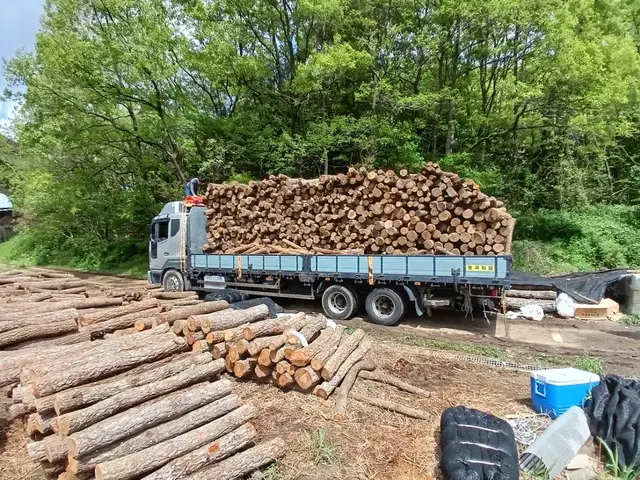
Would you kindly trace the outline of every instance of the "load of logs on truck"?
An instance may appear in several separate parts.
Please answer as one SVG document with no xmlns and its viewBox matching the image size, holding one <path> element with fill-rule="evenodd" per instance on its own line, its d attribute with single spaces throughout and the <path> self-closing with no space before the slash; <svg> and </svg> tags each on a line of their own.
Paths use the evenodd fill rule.
<svg viewBox="0 0 640 480">
<path fill-rule="evenodd" d="M 441 170 L 437 164 L 429 163 L 418 173 L 350 169 L 345 173 L 312 180 L 292 179 L 282 175 L 244 184 L 208 184 L 203 205 L 191 205 L 185 202 L 169 202 L 152 222 L 149 249 L 150 255 L 149 282 L 162 284 L 166 291 L 193 290 L 202 293 L 218 289 L 233 288 L 253 295 L 302 299 L 321 299 L 325 315 L 336 320 L 350 319 L 364 307 L 371 320 L 384 325 L 396 324 L 412 307 L 420 315 L 428 312 L 432 303 L 444 301 L 468 313 L 496 308 L 509 281 L 511 268 L 510 248 L 514 222 L 501 201 L 482 193 L 477 184 Z"/>
</svg>

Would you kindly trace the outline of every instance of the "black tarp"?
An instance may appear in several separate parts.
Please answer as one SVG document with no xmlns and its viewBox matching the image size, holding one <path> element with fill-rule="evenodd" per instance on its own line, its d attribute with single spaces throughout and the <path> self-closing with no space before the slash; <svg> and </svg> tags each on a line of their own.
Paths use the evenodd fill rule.
<svg viewBox="0 0 640 480">
<path fill-rule="evenodd" d="M 591 398 L 585 409 L 592 435 L 597 439 L 604 441 L 618 459 L 619 466 L 623 469 L 627 467 L 633 469 L 640 468 L 640 381 L 636 380 L 625 379 L 614 375 L 609 375 L 602 378 L 601 383 L 591 390 Z"/>
<path fill-rule="evenodd" d="M 535 287 L 554 289 L 565 293 L 579 303 L 599 303 L 605 296 L 605 292 L 607 288 L 612 287 L 623 277 L 629 275 L 629 270 L 625 269 L 617 269 L 597 272 L 585 272 L 553 277 L 543 277 L 515 270 L 511 271 L 511 285 L 518 288 Z"/>
<path fill-rule="evenodd" d="M 449 408 L 442 413 L 441 424 L 440 442 L 442 451 L 441 460 L 442 471 L 446 480 L 518 480 L 519 476 L 518 454 L 513 429 L 507 422 L 490 414 L 461 406 Z"/>
</svg>

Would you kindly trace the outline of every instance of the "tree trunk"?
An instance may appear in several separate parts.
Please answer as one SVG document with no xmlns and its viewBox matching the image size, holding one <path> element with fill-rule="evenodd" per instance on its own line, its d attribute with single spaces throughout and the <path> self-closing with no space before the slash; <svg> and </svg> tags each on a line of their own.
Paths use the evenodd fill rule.
<svg viewBox="0 0 640 480">
<path fill-rule="evenodd" d="M 109 445 L 88 455 L 79 458 L 69 457 L 69 470 L 74 473 L 92 472 L 97 464 L 120 458 L 143 450 L 158 444 L 164 441 L 193 430 L 231 412 L 239 416 L 242 412 L 252 419 L 256 414 L 250 405 L 244 405 L 242 399 L 233 393 L 220 399 L 184 414 L 170 421 L 148 429 L 118 442 Z"/>
<path fill-rule="evenodd" d="M 88 427 L 118 412 L 201 381 L 213 378 L 224 368 L 224 360 L 218 360 L 198 365 L 194 365 L 175 375 L 123 391 L 81 410 L 70 412 L 59 416 L 57 420 L 58 428 L 57 434 L 68 435 Z"/>
<path fill-rule="evenodd" d="M 274 335 L 283 333 L 289 329 L 298 329 L 307 324 L 306 315 L 303 311 L 294 315 L 292 315 L 273 320 L 266 320 L 246 327 L 243 331 L 243 336 L 246 340 L 251 341 L 257 337 Z"/>
<path fill-rule="evenodd" d="M 322 350 L 334 334 L 334 330 L 330 328 L 326 328 L 316 340 L 306 347 L 294 351 L 289 359 L 291 363 L 299 367 L 306 366 L 311 360 L 316 355 Z"/>
<path fill-rule="evenodd" d="M 93 313 L 80 316 L 79 321 L 79 326 L 87 326 L 96 323 L 101 322 L 126 315 L 151 309 L 159 306 L 159 301 L 153 299 L 132 303 L 131 304 Z"/>
<path fill-rule="evenodd" d="M 184 478 L 188 475 L 231 455 L 245 447 L 257 438 L 257 432 L 254 426 L 250 423 L 246 423 L 218 439 L 214 443 L 209 443 L 170 462 L 154 472 L 144 477 L 143 480 L 180 480 Z"/>
<path fill-rule="evenodd" d="M 154 317 L 161 310 L 157 307 L 151 307 L 145 310 L 124 315 L 115 317 L 111 319 L 92 324 L 85 327 L 80 327 L 80 332 L 89 332 L 93 338 L 101 337 L 108 333 L 114 332 L 117 330 L 134 327 L 137 320 L 141 320 L 145 321 L 150 317 Z"/>
<path fill-rule="evenodd" d="M 200 365 L 211 361 L 211 355 L 206 352 L 196 354 L 189 352 L 164 359 L 129 370 L 115 377 L 108 378 L 104 380 L 86 385 L 82 385 L 59 392 L 52 396 L 45 397 L 36 400 L 36 407 L 40 409 L 39 402 L 48 402 L 58 415 L 83 408 L 101 401 L 126 390 L 167 378 L 178 374 L 194 365 Z"/>
<path fill-rule="evenodd" d="M 510 297 L 544 300 L 551 300 L 555 301 L 557 297 L 557 291 L 546 291 L 510 289 L 511 290 L 505 290 L 505 296 Z"/>
<path fill-rule="evenodd" d="M 265 466 L 279 458 L 284 456 L 286 447 L 285 442 L 280 438 L 274 438 L 219 462 L 210 468 L 203 468 L 183 480 L 233 480 L 238 478 L 242 478 L 253 471 Z"/>
<path fill-rule="evenodd" d="M 57 463 L 63 461 L 67 457 L 68 453 L 68 449 L 66 440 L 64 437 L 56 435 L 50 435 L 52 436 L 45 437 L 43 441 L 46 455 L 48 461 L 52 463 Z"/>
<path fill-rule="evenodd" d="M 344 326 L 338 324 L 331 337 L 323 347 L 318 354 L 313 357 L 310 364 L 313 369 L 317 371 L 321 371 L 327 361 L 335 352 L 340 344 L 345 328 Z"/>
<path fill-rule="evenodd" d="M 35 351 L 37 348 L 40 352 L 43 349 L 59 346 L 67 346 L 91 341 L 91 334 L 84 332 L 78 332 L 76 333 L 72 332 L 60 336 L 34 339 L 18 343 L 5 347 L 7 351 L 25 349 Z"/>
<path fill-rule="evenodd" d="M 309 344 L 315 335 L 319 332 L 327 327 L 327 321 L 324 316 L 320 315 L 313 319 L 306 325 L 300 330 L 300 334 L 304 336 Z"/>
<path fill-rule="evenodd" d="M 54 336 L 63 334 L 77 330 L 77 324 L 75 319 L 71 319 L 38 325 L 32 325 L 14 329 L 0 334 L 0 347 L 35 338 Z"/>
<path fill-rule="evenodd" d="M 197 298 L 197 292 L 169 292 L 161 291 L 159 292 L 153 292 L 149 294 L 149 297 L 164 300 L 170 300 L 185 299 Z"/>
<path fill-rule="evenodd" d="M 294 378 L 297 384 L 304 390 L 306 390 L 319 383 L 321 379 L 320 375 L 314 370 L 309 366 L 297 369 L 294 374 Z"/>
<path fill-rule="evenodd" d="M 225 301 L 215 301 L 213 302 L 205 302 L 197 305 L 178 308 L 164 313 L 158 314 L 157 319 L 158 324 L 167 323 L 171 324 L 176 320 L 183 319 L 187 319 L 189 316 L 194 315 L 207 314 L 227 309 L 230 305 Z"/>
<path fill-rule="evenodd" d="M 269 311 L 267 305 L 260 305 L 244 310 L 226 310 L 204 315 L 193 315 L 188 318 L 187 323 L 189 329 L 194 331 L 199 328 L 205 333 L 212 331 L 219 331 L 226 330 L 237 327 L 244 324 L 251 323 L 266 319 L 269 315 Z"/>
<path fill-rule="evenodd" d="M 511 297 L 507 297 L 503 299 L 504 306 L 505 304 L 509 310 L 518 310 L 523 307 L 527 305 L 538 305 L 542 307 L 544 313 L 552 313 L 556 311 L 556 305 L 555 301 L 551 300 L 546 300 L 532 299 Z"/>
<path fill-rule="evenodd" d="M 355 364 L 364 358 L 364 357 L 371 347 L 370 342 L 365 338 L 360 344 L 349 356 L 340 367 L 334 376 L 329 380 L 322 383 L 314 389 L 314 393 L 322 398 L 327 399 Z"/>
<path fill-rule="evenodd" d="M 122 305 L 122 299 L 116 298 L 98 297 L 75 300 L 70 300 L 55 302 L 40 302 L 37 307 L 28 309 L 29 315 L 35 315 L 43 313 L 54 312 L 71 309 L 82 309 L 101 308 Z M 10 320 L 14 320 L 23 316 L 24 312 L 12 313 L 8 313 L 0 314 L 0 321 Z"/>
<path fill-rule="evenodd" d="M 244 409 L 238 409 L 214 421 L 136 453 L 96 465 L 95 471 L 97 480 L 127 480 L 132 479 L 165 465 L 168 461 L 184 455 L 201 446 L 231 432 L 246 422 L 248 414 L 252 411 L 257 414 L 256 408 L 249 406 Z"/>
<path fill-rule="evenodd" d="M 396 412 L 414 418 L 425 420 L 432 420 L 432 415 L 427 412 L 397 404 L 395 401 L 387 401 L 375 398 L 372 398 L 352 391 L 351 397 L 356 400 L 387 410 Z"/>
<path fill-rule="evenodd" d="M 202 383 L 170 394 L 122 412 L 67 437 L 67 444 L 70 456 L 75 457 L 86 455 L 103 447 L 163 422 L 174 419 L 189 411 L 227 395 L 231 392 L 231 382 L 224 380 L 220 380 L 214 383 Z"/>
<path fill-rule="evenodd" d="M 144 363 L 152 362 L 159 359 L 187 349 L 187 345 L 185 340 L 172 334 L 156 335 L 152 342 L 141 337 L 148 332 L 142 332 L 134 337 L 123 337 L 119 339 L 100 342 L 102 345 L 90 348 L 86 353 L 76 355 L 72 358 L 65 358 L 45 364 L 41 363 L 31 364 L 23 370 L 29 386 L 36 397 L 47 395 L 116 373 Z"/>
<path fill-rule="evenodd" d="M 364 373 L 365 370 L 373 370 L 376 368 L 374 363 L 370 360 L 363 360 L 355 364 L 344 378 L 337 392 L 336 397 L 335 412 L 334 419 L 341 421 L 346 418 L 346 409 L 348 397 L 351 390 L 356 381 L 359 374 Z"/>
<path fill-rule="evenodd" d="M 234 368 L 233 372 L 236 377 L 241 378 L 249 375 L 254 369 L 258 361 L 254 358 L 249 358 L 247 359 L 241 359 L 234 362 Z"/>
<path fill-rule="evenodd" d="M 57 312 L 50 312 L 31 316 L 27 313 L 21 312 L 22 317 L 18 316 L 13 320 L 0 321 L 0 333 L 8 332 L 15 329 L 20 328 L 51 324 L 68 320 L 76 320 L 78 317 L 78 312 L 74 309 L 68 309 Z"/>
<path fill-rule="evenodd" d="M 322 377 L 325 381 L 331 379 L 349 356 L 359 345 L 366 335 L 363 330 L 359 329 L 350 335 L 343 335 L 340 344 L 335 353 L 331 356 L 322 369 Z"/>
<path fill-rule="evenodd" d="M 359 377 L 361 378 L 387 384 L 395 387 L 401 390 L 421 396 L 428 398 L 431 396 L 431 392 L 426 391 L 409 383 L 405 382 L 394 376 L 386 374 L 377 370 L 375 371 L 361 371 Z"/>
</svg>

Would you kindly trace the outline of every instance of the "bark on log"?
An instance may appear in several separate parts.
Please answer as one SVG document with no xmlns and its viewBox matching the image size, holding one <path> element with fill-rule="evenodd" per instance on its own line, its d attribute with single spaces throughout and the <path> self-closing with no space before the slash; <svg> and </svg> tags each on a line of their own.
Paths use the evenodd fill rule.
<svg viewBox="0 0 640 480">
<path fill-rule="evenodd" d="M 44 349 L 59 346 L 67 346 L 91 341 L 91 334 L 84 332 L 79 332 L 75 333 L 71 332 L 60 336 L 33 339 L 18 343 L 5 347 L 5 350 L 9 351 L 14 350 L 20 350 L 22 349 L 35 351 L 35 349 L 41 350 Z"/>
<path fill-rule="evenodd" d="M 11 305 L 23 303 L 38 303 L 53 298 L 53 295 L 49 292 L 45 292 L 43 293 L 35 294 L 20 296 L 15 296 L 9 297 L 7 305 Z"/>
<path fill-rule="evenodd" d="M 393 386 L 401 390 L 421 396 L 428 398 L 431 396 L 431 392 L 424 390 L 409 383 L 403 381 L 394 376 L 386 374 L 380 371 L 376 370 L 374 371 L 364 371 L 360 372 L 359 378 L 375 381 Z"/>
<path fill-rule="evenodd" d="M 320 375 L 314 370 L 309 366 L 297 369 L 294 374 L 294 378 L 297 384 L 304 390 L 306 390 L 319 383 L 321 379 Z"/>
<path fill-rule="evenodd" d="M 285 455 L 285 443 L 281 438 L 276 438 L 239 453 L 214 465 L 210 468 L 204 468 L 185 478 L 185 480 L 232 480 L 243 477 L 251 472 L 269 464 L 281 457 Z"/>
<path fill-rule="evenodd" d="M 138 367 L 111 378 L 87 385 L 83 385 L 58 392 L 57 394 L 36 400 L 36 407 L 40 408 L 39 402 L 47 401 L 58 415 L 80 409 L 104 400 L 126 390 L 161 380 L 180 373 L 194 365 L 199 365 L 211 362 L 211 355 L 206 352 L 195 354 L 189 352 L 172 357 L 166 358 L 156 362 Z"/>
<path fill-rule="evenodd" d="M 189 298 L 197 297 L 197 292 L 168 292 L 163 291 L 159 292 L 153 292 L 149 293 L 149 297 L 164 300 L 191 299 Z"/>
<path fill-rule="evenodd" d="M 147 317 L 136 320 L 134 324 L 134 328 L 138 331 L 142 331 L 153 328 L 157 325 L 155 316 L 151 316 L 153 317 Z"/>
<path fill-rule="evenodd" d="M 370 397 L 354 392 L 351 393 L 351 398 L 383 409 L 399 413 L 413 418 L 425 420 L 431 420 L 432 415 L 425 411 L 400 405 L 394 402 Z"/>
<path fill-rule="evenodd" d="M 155 398 L 214 377 L 224 368 L 224 360 L 219 360 L 198 365 L 194 365 L 175 375 L 133 388 L 122 391 L 108 398 L 83 409 L 60 415 L 57 420 L 58 434 L 67 435 L 83 429 L 117 413 Z"/>
<path fill-rule="evenodd" d="M 197 305 L 177 308 L 165 313 L 158 314 L 157 319 L 158 324 L 167 323 L 172 323 L 176 320 L 181 319 L 186 319 L 192 315 L 198 315 L 211 313 L 227 309 L 229 305 L 226 301 L 215 301 L 213 302 L 205 302 Z"/>
<path fill-rule="evenodd" d="M 279 337 L 285 334 L 269 336 L 257 338 L 250 342 L 247 350 L 250 356 L 258 356 L 263 349 L 269 349 L 269 344 L 279 341 Z"/>
<path fill-rule="evenodd" d="M 318 316 L 314 318 L 301 329 L 300 332 L 307 340 L 308 343 L 310 343 L 315 335 L 322 330 L 326 328 L 327 324 L 327 319 L 323 316 Z"/>
<path fill-rule="evenodd" d="M 283 333 L 289 329 L 299 329 L 307 323 L 305 312 L 301 312 L 296 314 L 273 320 L 266 320 L 246 327 L 243 331 L 243 336 L 246 340 L 251 341 L 258 337 L 265 336 L 270 336 Z"/>
<path fill-rule="evenodd" d="M 33 325 L 17 328 L 0 334 L 0 347 L 17 343 L 30 339 L 60 335 L 77 330 L 77 326 L 76 319 L 72 319 L 37 325 Z"/>
<path fill-rule="evenodd" d="M 214 359 L 219 359 L 225 357 L 227 353 L 227 344 L 223 342 L 213 345 L 212 350 L 212 354 Z"/>
<path fill-rule="evenodd" d="M 136 478 L 164 465 L 175 458 L 182 456 L 201 446 L 233 431 L 247 421 L 247 412 L 252 410 L 255 416 L 258 410 L 247 404 L 247 408 L 236 414 L 239 409 L 216 420 L 193 430 L 133 454 L 99 464 L 95 468 L 96 480 L 127 480 Z"/>
<path fill-rule="evenodd" d="M 336 394 L 335 414 L 333 419 L 340 421 L 344 420 L 346 417 L 346 409 L 348 397 L 351 390 L 357 379 L 359 374 L 365 373 L 366 370 L 374 370 L 376 366 L 371 360 L 363 360 L 365 361 L 360 361 L 354 365 L 345 377 L 340 386 Z"/>
<path fill-rule="evenodd" d="M 203 383 L 170 394 L 122 412 L 67 437 L 67 444 L 70 456 L 77 457 L 88 454 L 105 446 L 149 428 L 165 421 L 174 419 L 186 412 L 227 395 L 231 392 L 231 382 L 224 380 L 220 380 L 214 383 Z"/>
<path fill-rule="evenodd" d="M 38 462 L 48 461 L 47 460 L 45 449 L 45 444 L 44 439 L 40 441 L 36 441 L 27 443 L 27 451 L 29 456 L 33 461 Z"/>
<path fill-rule="evenodd" d="M 510 297 L 532 299 L 547 300 L 551 300 L 555 301 L 557 297 L 557 291 L 546 291 L 528 290 L 510 289 L 505 291 L 505 296 Z"/>
<path fill-rule="evenodd" d="M 66 295 L 75 294 L 80 294 L 85 293 L 87 292 L 87 288 L 83 286 L 80 287 L 70 288 L 55 292 L 58 294 Z"/>
<path fill-rule="evenodd" d="M 114 374 L 144 363 L 148 363 L 181 351 L 185 351 L 188 347 L 185 340 L 172 334 L 155 335 L 153 341 L 145 342 L 142 336 L 148 332 L 141 332 L 138 335 L 105 342 L 101 345 L 93 347 L 85 354 L 81 354 L 45 364 L 31 364 L 24 369 L 28 384 L 35 396 L 39 397 L 52 394 L 62 390 L 95 380 L 110 374 Z M 151 334 L 155 329 L 147 331 Z"/>
<path fill-rule="evenodd" d="M 365 337 L 365 332 L 359 329 L 350 335 L 343 335 L 339 346 L 335 352 L 327 361 L 322 370 L 322 377 L 325 381 L 331 379 L 349 356 L 358 346 Z"/>
<path fill-rule="evenodd" d="M 187 322 L 188 329 L 195 331 L 199 328 L 205 333 L 212 331 L 222 331 L 237 327 L 244 324 L 251 323 L 266 319 L 269 315 L 269 311 L 267 305 L 260 305 L 243 310 L 226 310 L 204 315 L 193 315 L 188 317 Z"/>
<path fill-rule="evenodd" d="M 68 279 L 64 279 L 36 282 L 18 283 L 17 286 L 19 289 L 32 290 L 38 289 L 40 290 L 44 289 L 49 290 L 62 290 L 72 288 L 82 287 L 86 285 L 86 281 L 70 278 Z"/>
<path fill-rule="evenodd" d="M 80 332 L 87 332 L 91 334 L 93 338 L 97 338 L 121 329 L 133 328 L 137 320 L 141 320 L 146 321 L 150 317 L 155 317 L 155 314 L 159 312 L 159 308 L 153 306 L 145 310 L 124 315 L 115 317 L 111 319 L 92 324 L 85 327 L 80 327 Z"/>
<path fill-rule="evenodd" d="M 180 480 L 189 475 L 207 466 L 226 458 L 250 444 L 257 436 L 257 432 L 252 423 L 246 423 L 218 439 L 214 443 L 209 443 L 193 451 L 173 460 L 154 472 L 142 478 L 142 480 Z"/>
<path fill-rule="evenodd" d="M 0 321 L 0 333 L 8 332 L 15 329 L 20 328 L 50 324 L 70 320 L 76 320 L 78 317 L 78 312 L 74 309 L 68 309 L 57 312 L 51 312 L 35 315 L 31 315 L 27 312 L 20 312 L 14 320 L 10 320 Z"/>
<path fill-rule="evenodd" d="M 79 321 L 79 326 L 86 326 L 126 315 L 151 309 L 159 306 L 159 301 L 153 299 L 132 303 L 131 304 L 80 316 Z"/>
<path fill-rule="evenodd" d="M 510 310 L 518 310 L 523 307 L 527 305 L 538 305 L 542 307 L 544 313 L 552 313 L 556 311 L 556 305 L 555 301 L 551 300 L 544 300 L 532 299 L 509 297 L 505 297 L 503 300 L 504 305 Z"/>
<path fill-rule="evenodd" d="M 210 334 L 215 342 L 222 340 L 226 342 L 231 343 L 243 338 L 244 329 L 251 325 L 247 323 L 237 327 L 220 332 L 219 331 L 211 332 L 207 335 L 207 341 Z"/>
<path fill-rule="evenodd" d="M 87 309 L 108 307 L 120 305 L 122 304 L 122 299 L 116 298 L 98 297 L 75 300 L 71 300 L 56 302 L 40 302 L 37 307 L 28 309 L 28 313 L 31 315 L 36 315 L 42 313 L 54 312 L 71 309 Z M 0 315 L 0 321 L 11 320 L 16 320 L 16 313 L 5 313 Z"/>
<path fill-rule="evenodd" d="M 314 393 L 322 398 L 327 399 L 355 364 L 364 358 L 371 347 L 370 343 L 367 339 L 363 339 L 359 346 L 353 351 L 340 367 L 334 376 L 330 380 L 326 381 L 319 385 L 314 389 Z"/>
<path fill-rule="evenodd" d="M 341 325 L 338 325 L 331 337 L 317 355 L 313 357 L 310 364 L 313 369 L 317 371 L 321 371 L 327 361 L 335 352 L 339 346 L 344 333 L 345 327 Z"/>
<path fill-rule="evenodd" d="M 326 328 L 315 341 L 306 347 L 294 351 L 289 359 L 291 363 L 299 367 L 306 366 L 311 360 L 316 355 L 321 351 L 334 334 L 334 330 L 330 328 Z"/>
<path fill-rule="evenodd" d="M 251 415 L 255 415 L 249 406 L 245 405 L 239 396 L 231 394 L 187 413 L 172 420 L 146 430 L 87 455 L 79 458 L 69 457 L 69 470 L 74 473 L 92 472 L 97 464 L 123 457 L 156 445 L 164 441 L 193 430 L 231 412 L 239 416 L 244 412 L 248 420 Z"/>
<path fill-rule="evenodd" d="M 252 373 L 258 361 L 254 358 L 249 358 L 247 359 L 243 359 L 235 361 L 234 368 L 233 372 L 236 377 L 241 378 L 247 376 Z"/>
<path fill-rule="evenodd" d="M 68 453 L 67 443 L 65 438 L 57 435 L 50 435 L 52 436 L 45 437 L 43 441 L 47 460 L 52 463 L 56 463 L 60 462 L 66 458 Z"/>
<path fill-rule="evenodd" d="M 264 366 L 258 363 L 255 367 L 254 370 L 254 374 L 256 378 L 261 379 L 271 377 L 272 372 L 273 370 L 272 368 L 268 366 Z"/>
</svg>

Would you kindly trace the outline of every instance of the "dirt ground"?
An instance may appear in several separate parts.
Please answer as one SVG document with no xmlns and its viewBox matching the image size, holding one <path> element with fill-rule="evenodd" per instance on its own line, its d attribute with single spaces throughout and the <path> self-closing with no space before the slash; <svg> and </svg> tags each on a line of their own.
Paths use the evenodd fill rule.
<svg viewBox="0 0 640 480">
<path fill-rule="evenodd" d="M 640 327 L 625 327 L 609 322 L 588 322 L 548 319 L 541 322 L 519 321 L 505 323 L 496 318 L 471 320 L 450 312 L 437 312 L 432 319 L 408 318 L 396 327 L 379 327 L 360 317 L 344 323 L 349 326 L 365 328 L 373 340 L 372 358 L 380 369 L 431 392 L 429 399 L 408 394 L 386 385 L 359 379 L 354 391 L 427 411 L 431 416 L 430 421 L 418 420 L 382 410 L 354 400 L 349 400 L 346 421 L 334 421 L 334 397 L 327 400 L 294 391 L 283 391 L 269 385 L 237 381 L 237 390 L 259 407 L 261 414 L 255 422 L 261 438 L 282 437 L 288 444 L 287 456 L 264 473 L 264 480 L 323 479 L 386 479 L 401 480 L 442 478 L 439 469 L 439 419 L 443 411 L 450 406 L 464 405 L 502 416 L 531 414 L 528 373 L 472 364 L 438 356 L 434 348 L 474 355 L 498 356 L 503 359 L 530 364 L 572 364 L 576 358 L 587 356 L 600 359 L 606 372 L 634 376 L 640 375 Z M 36 465 L 29 461 L 24 446 L 27 440 L 21 425 L 15 423 L 0 433 L 0 480 L 12 480 L 41 478 Z M 144 281 L 73 273 L 99 285 L 122 288 L 144 284 Z M 286 309 L 318 311 L 320 307 L 316 302 L 282 302 Z"/>
</svg>

